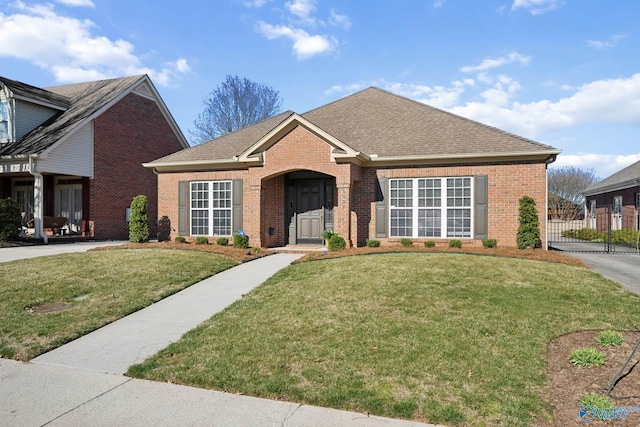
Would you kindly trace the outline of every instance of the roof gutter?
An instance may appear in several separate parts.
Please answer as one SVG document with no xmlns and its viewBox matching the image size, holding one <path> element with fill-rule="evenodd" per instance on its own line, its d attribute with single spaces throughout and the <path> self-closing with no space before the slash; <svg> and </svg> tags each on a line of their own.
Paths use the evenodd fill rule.
<svg viewBox="0 0 640 427">
<path fill-rule="evenodd" d="M 28 171 L 34 178 L 34 192 L 38 191 L 34 196 L 35 213 L 34 214 L 34 223 L 36 238 L 42 238 L 45 245 L 48 244 L 48 237 L 45 235 L 43 227 L 42 191 L 43 183 L 43 176 L 35 170 L 34 158 L 38 157 L 34 155 L 29 155 Z"/>
<path fill-rule="evenodd" d="M 369 155 L 371 164 L 408 164 L 431 163 L 440 163 L 446 161 L 463 161 L 467 160 L 480 161 L 506 160 L 529 159 L 534 158 L 543 159 L 548 163 L 554 162 L 561 150 L 546 150 L 535 152 L 516 152 L 494 153 L 468 153 L 456 155 L 447 154 L 424 156 L 378 156 L 374 154 Z"/>
</svg>

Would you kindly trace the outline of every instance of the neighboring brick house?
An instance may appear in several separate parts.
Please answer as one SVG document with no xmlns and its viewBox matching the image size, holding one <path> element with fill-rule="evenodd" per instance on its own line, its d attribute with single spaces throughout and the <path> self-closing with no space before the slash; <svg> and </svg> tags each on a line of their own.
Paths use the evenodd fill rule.
<svg viewBox="0 0 640 427">
<path fill-rule="evenodd" d="M 142 167 L 142 163 L 167 155 L 188 147 L 187 142 L 147 75 L 129 77 L 58 86 L 43 89 L 5 78 L 0 76 L 0 198 L 12 197 L 17 200 L 23 214 L 25 224 L 29 224 L 35 236 L 46 239 L 53 231 L 67 235 L 80 235 L 103 239 L 128 239 L 127 209 L 135 196 L 141 194 L 148 196 L 150 218 L 157 218 L 157 178 L 151 170 Z M 151 221 L 151 234 L 156 232 L 156 221 Z"/>
<path fill-rule="evenodd" d="M 640 160 L 591 186 L 584 191 L 589 219 L 589 228 L 596 229 L 603 231 L 625 229 L 640 230 Z"/>
<path fill-rule="evenodd" d="M 555 160 L 559 150 L 375 88 L 370 88 L 301 115 L 287 112 L 238 131 L 146 164 L 158 173 L 159 197 L 159 215 L 168 215 L 180 235 L 229 236 L 241 229 L 248 235 L 252 246 L 272 247 L 304 243 L 321 243 L 323 230 L 330 229 L 343 236 L 349 245 L 364 246 L 367 239 L 380 239 L 384 245 L 408 237 L 416 241 L 461 239 L 468 244 L 477 244 L 482 237 L 497 238 L 500 246 L 516 246 L 516 234 L 519 223 L 519 199 L 527 194 L 537 202 L 541 224 L 541 236 L 546 236 L 546 165 Z"/>
</svg>

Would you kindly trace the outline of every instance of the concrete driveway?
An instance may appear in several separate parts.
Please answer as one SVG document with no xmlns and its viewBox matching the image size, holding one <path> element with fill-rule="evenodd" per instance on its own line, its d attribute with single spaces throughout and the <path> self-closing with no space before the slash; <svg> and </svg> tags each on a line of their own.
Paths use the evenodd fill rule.
<svg viewBox="0 0 640 427">
<path fill-rule="evenodd" d="M 627 289 L 637 294 L 640 294 L 640 254 L 631 252 L 627 253 L 616 252 L 612 253 L 605 253 L 603 243 L 553 243 L 553 247 L 563 252 L 564 254 L 581 260 L 595 271 L 603 276 L 620 284 Z M 602 250 L 602 252 L 589 252 L 587 251 Z"/>
<path fill-rule="evenodd" d="M 79 242 L 59 244 L 40 245 L 28 246 L 21 246 L 0 248 L 0 263 L 22 259 L 76 252 L 85 252 L 91 249 L 102 246 L 107 246 L 120 245 L 128 242 L 126 241 L 106 241 L 92 242 Z"/>
</svg>

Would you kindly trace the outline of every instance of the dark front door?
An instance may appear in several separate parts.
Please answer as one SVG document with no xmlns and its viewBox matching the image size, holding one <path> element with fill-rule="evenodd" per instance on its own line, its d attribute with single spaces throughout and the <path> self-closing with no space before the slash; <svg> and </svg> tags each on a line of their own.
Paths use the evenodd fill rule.
<svg viewBox="0 0 640 427">
<path fill-rule="evenodd" d="M 296 241 L 299 243 L 322 243 L 322 233 L 324 230 L 324 201 L 325 197 L 324 192 L 324 181 L 320 180 L 301 180 L 296 183 L 296 198 L 295 202 L 296 208 Z"/>
</svg>

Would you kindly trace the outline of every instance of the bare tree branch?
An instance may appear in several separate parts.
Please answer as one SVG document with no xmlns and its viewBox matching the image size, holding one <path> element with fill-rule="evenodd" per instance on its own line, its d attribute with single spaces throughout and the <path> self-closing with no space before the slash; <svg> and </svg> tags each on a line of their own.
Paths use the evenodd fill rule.
<svg viewBox="0 0 640 427">
<path fill-rule="evenodd" d="M 584 207 L 584 198 L 583 193 L 586 188 L 600 180 L 595 174 L 594 169 L 588 169 L 584 170 L 580 168 L 572 166 L 565 166 L 560 168 L 550 168 L 548 171 L 548 185 L 549 199 L 548 201 L 550 214 L 553 219 L 571 220 L 578 218 Z"/>
<path fill-rule="evenodd" d="M 279 96 L 279 92 L 269 86 L 236 76 L 227 75 L 224 82 L 207 95 L 203 101 L 204 109 L 194 121 L 194 130 L 189 132 L 192 144 L 197 144 L 237 130 L 273 116 L 279 112 L 283 101 Z"/>
</svg>

